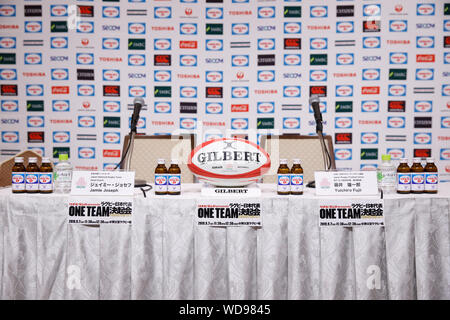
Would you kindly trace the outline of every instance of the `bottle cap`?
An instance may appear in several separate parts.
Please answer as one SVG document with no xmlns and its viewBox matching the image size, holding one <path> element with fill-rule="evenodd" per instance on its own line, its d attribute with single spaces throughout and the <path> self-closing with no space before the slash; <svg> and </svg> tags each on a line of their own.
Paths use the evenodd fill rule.
<svg viewBox="0 0 450 320">
<path fill-rule="evenodd" d="M 421 158 L 413 158 L 413 162 L 416 163 L 420 163 L 421 162 Z"/>
<path fill-rule="evenodd" d="M 287 159 L 280 159 L 279 163 L 280 161 L 280 164 L 287 164 Z"/>
<path fill-rule="evenodd" d="M 24 162 L 24 158 L 22 157 L 15 157 L 15 162 L 18 163 L 23 163 Z"/>
<path fill-rule="evenodd" d="M 159 164 L 165 164 L 165 159 L 158 159 L 157 162 Z"/>
<path fill-rule="evenodd" d="M 37 157 L 30 157 L 28 161 L 30 163 L 37 163 Z"/>
<path fill-rule="evenodd" d="M 171 164 L 175 164 L 178 165 L 178 159 L 171 159 Z"/>
<path fill-rule="evenodd" d="M 384 161 L 390 161 L 391 159 L 391 155 L 389 154 L 384 154 L 381 156 L 383 162 Z"/>
<path fill-rule="evenodd" d="M 59 156 L 59 160 L 62 161 L 67 161 L 69 158 L 67 153 L 60 153 Z"/>
<path fill-rule="evenodd" d="M 426 162 L 429 163 L 434 163 L 434 158 L 430 157 L 426 159 Z"/>
<path fill-rule="evenodd" d="M 50 159 L 48 157 L 44 157 L 43 159 L 42 157 L 42 163 L 50 163 Z"/>
<path fill-rule="evenodd" d="M 407 158 L 401 158 L 400 161 L 400 163 L 407 163 L 408 162 Z"/>
<path fill-rule="evenodd" d="M 297 159 L 293 159 L 293 163 L 296 164 L 301 164 L 301 160 L 296 158 Z"/>
</svg>

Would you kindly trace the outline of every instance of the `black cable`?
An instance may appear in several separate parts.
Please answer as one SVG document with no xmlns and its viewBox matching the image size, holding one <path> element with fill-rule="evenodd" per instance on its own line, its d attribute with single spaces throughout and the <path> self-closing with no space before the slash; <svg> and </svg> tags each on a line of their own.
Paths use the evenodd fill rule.
<svg viewBox="0 0 450 320">
<path fill-rule="evenodd" d="M 117 170 L 122 164 L 125 159 L 130 147 L 131 143 L 131 136 L 130 139 L 129 139 L 127 147 L 124 153 L 123 153 L 121 161 L 119 162 L 113 170 Z"/>
</svg>

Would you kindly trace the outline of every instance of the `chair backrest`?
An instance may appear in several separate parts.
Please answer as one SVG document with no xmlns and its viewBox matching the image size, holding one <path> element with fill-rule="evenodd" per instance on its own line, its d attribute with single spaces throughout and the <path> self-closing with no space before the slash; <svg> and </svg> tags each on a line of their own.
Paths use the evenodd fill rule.
<svg viewBox="0 0 450 320">
<path fill-rule="evenodd" d="M 24 163 L 25 167 L 27 166 L 28 162 L 28 158 L 32 157 L 36 157 L 38 160 L 38 166 L 40 166 L 42 161 L 42 156 L 35 152 L 30 150 L 25 150 L 4 161 L 0 164 L 0 187 L 6 187 L 12 185 L 11 176 L 12 178 L 11 174 L 12 166 L 13 168 L 15 162 L 14 158 L 17 157 L 24 157 Z"/>
<path fill-rule="evenodd" d="M 279 159 L 284 158 L 288 160 L 288 166 L 291 167 L 294 158 L 299 158 L 304 172 L 304 177 L 305 183 L 314 180 L 314 172 L 317 171 L 324 170 L 322 151 L 320 141 L 318 136 L 308 136 L 293 134 L 289 134 L 285 135 L 261 135 L 260 146 L 268 152 L 271 158 L 271 168 L 269 172 L 263 176 L 263 183 L 276 183 L 277 179 L 276 173 L 279 165 Z M 336 169 L 332 139 L 331 136 L 324 136 L 325 142 L 331 157 L 332 169 Z"/>
<path fill-rule="evenodd" d="M 154 183 L 154 172 L 157 165 L 157 160 L 161 158 L 166 159 L 166 168 L 170 165 L 171 159 L 178 159 L 181 172 L 181 178 L 183 183 L 193 183 L 195 178 L 187 166 L 187 161 L 191 151 L 194 147 L 195 139 L 195 135 L 190 134 L 188 135 L 156 135 L 152 136 L 142 135 L 136 135 L 134 141 L 134 145 L 130 163 L 130 170 L 134 170 L 136 179 L 142 179 L 150 183 Z M 124 140 L 123 149 L 124 153 L 130 137 L 127 135 Z"/>
</svg>

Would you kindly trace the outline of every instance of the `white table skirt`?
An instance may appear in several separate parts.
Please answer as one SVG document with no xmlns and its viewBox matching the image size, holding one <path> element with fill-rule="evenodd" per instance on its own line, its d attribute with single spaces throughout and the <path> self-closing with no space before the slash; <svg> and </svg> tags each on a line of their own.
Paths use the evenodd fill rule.
<svg viewBox="0 0 450 320">
<path fill-rule="evenodd" d="M 439 195 L 387 196 L 385 200 L 386 228 L 341 228 L 319 229 L 316 209 L 317 199 L 310 190 L 304 196 L 277 196 L 273 185 L 262 185 L 263 228 L 239 227 L 226 228 L 195 226 L 196 199 L 200 197 L 199 185 L 184 185 L 182 196 L 156 196 L 149 194 L 147 199 L 137 192 L 135 198 L 135 213 L 132 226 L 112 225 L 94 227 L 66 224 L 67 207 L 65 195 L 12 195 L 10 189 L 0 189 L 0 299 L 450 299 L 450 185 L 441 184 Z"/>
</svg>

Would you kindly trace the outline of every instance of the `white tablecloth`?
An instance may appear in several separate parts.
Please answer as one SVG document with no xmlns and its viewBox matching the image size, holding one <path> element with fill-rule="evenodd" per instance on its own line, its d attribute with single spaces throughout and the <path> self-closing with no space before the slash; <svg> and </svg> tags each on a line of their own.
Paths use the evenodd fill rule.
<svg viewBox="0 0 450 320">
<path fill-rule="evenodd" d="M 10 189 L 0 189 L 0 299 L 450 299 L 450 185 L 441 184 L 439 194 L 408 196 L 391 195 L 385 196 L 386 227 L 382 228 L 341 228 L 319 229 L 316 208 L 317 198 L 310 189 L 304 196 L 277 196 L 273 185 L 262 185 L 263 227 L 259 229 L 248 227 L 236 227 L 224 228 L 196 226 L 194 217 L 197 200 L 200 196 L 200 185 L 183 185 L 182 196 L 155 196 L 149 192 L 147 199 L 138 190 L 135 197 L 135 213 L 132 226 L 110 225 L 95 227 L 67 224 L 67 195 L 12 195 Z"/>
</svg>

